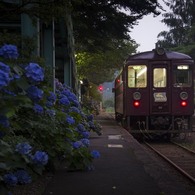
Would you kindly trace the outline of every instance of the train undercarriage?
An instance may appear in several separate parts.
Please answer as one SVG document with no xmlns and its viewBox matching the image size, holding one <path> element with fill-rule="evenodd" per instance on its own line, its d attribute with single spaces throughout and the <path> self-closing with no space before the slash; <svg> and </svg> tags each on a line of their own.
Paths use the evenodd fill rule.
<svg viewBox="0 0 195 195">
<path fill-rule="evenodd" d="M 186 134 L 192 132 L 192 117 L 190 116 L 167 116 L 169 115 L 161 116 L 154 116 L 156 115 L 148 116 L 130 116 L 124 117 L 120 114 L 116 114 L 116 120 L 121 122 L 122 126 L 126 129 L 136 138 L 148 138 L 152 139 L 159 138 L 164 138 L 169 139 L 175 137 L 181 136 L 185 137 Z"/>
</svg>

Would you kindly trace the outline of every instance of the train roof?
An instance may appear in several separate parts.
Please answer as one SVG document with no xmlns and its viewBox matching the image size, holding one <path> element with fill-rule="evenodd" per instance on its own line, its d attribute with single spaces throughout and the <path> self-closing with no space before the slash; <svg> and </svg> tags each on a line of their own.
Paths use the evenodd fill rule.
<svg viewBox="0 0 195 195">
<path fill-rule="evenodd" d="M 161 50 L 155 49 L 154 49 L 151 51 L 142 52 L 134 55 L 129 56 L 126 61 L 131 60 L 137 60 L 135 59 L 139 60 L 141 59 L 145 60 L 154 59 L 154 58 L 159 59 L 157 58 L 161 59 L 164 58 L 162 59 L 174 60 L 172 59 L 177 60 L 177 59 L 180 60 L 182 59 L 187 60 L 192 60 L 192 58 L 188 55 L 182 53 L 171 51 L 164 50 L 163 48 L 158 48 Z"/>
</svg>

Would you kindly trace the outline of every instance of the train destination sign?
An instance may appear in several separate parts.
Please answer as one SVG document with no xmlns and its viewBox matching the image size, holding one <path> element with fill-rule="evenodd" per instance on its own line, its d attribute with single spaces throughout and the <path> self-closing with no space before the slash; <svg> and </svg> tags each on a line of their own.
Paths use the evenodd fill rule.
<svg viewBox="0 0 195 195">
<path fill-rule="evenodd" d="M 166 102 L 167 101 L 166 92 L 157 92 L 155 93 L 154 94 L 154 101 L 157 102 Z"/>
</svg>

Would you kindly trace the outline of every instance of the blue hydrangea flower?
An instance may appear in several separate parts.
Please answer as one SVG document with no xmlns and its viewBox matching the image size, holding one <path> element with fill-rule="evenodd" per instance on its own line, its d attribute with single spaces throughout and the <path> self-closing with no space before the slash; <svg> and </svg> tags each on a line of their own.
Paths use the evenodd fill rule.
<svg viewBox="0 0 195 195">
<path fill-rule="evenodd" d="M 92 114 L 87 116 L 88 121 L 93 121 L 94 118 Z"/>
<path fill-rule="evenodd" d="M 51 92 L 50 93 L 50 94 L 47 98 L 48 101 L 54 103 L 56 101 L 56 97 L 55 93 Z"/>
<path fill-rule="evenodd" d="M 90 134 L 88 131 L 82 131 L 84 132 L 80 132 L 83 137 L 85 138 L 89 138 Z"/>
<path fill-rule="evenodd" d="M 9 185 L 11 186 L 15 186 L 18 182 L 17 177 L 12 173 L 7 173 L 9 174 L 5 174 L 3 177 L 4 182 Z"/>
<path fill-rule="evenodd" d="M 82 110 L 81 113 L 80 113 L 82 117 L 82 118 L 87 119 L 87 116 L 86 115 Z"/>
<path fill-rule="evenodd" d="M 51 110 L 46 110 L 46 115 L 47 113 L 50 117 L 54 117 L 56 113 L 55 114 L 55 110 L 49 109 Z"/>
<path fill-rule="evenodd" d="M 80 111 L 77 107 L 73 106 L 71 108 L 70 106 L 69 112 L 80 113 Z"/>
<path fill-rule="evenodd" d="M 63 89 L 64 87 L 65 89 L 70 91 L 71 89 L 71 87 L 64 83 L 63 85 Z"/>
<path fill-rule="evenodd" d="M 63 97 L 59 99 L 59 104 L 66 105 L 64 106 L 69 106 L 70 104 L 70 102 L 66 96 L 63 96 Z"/>
<path fill-rule="evenodd" d="M 0 71 L 0 89 L 3 87 L 8 86 L 8 85 L 10 81 L 9 74 L 6 73 L 1 70 Z"/>
<path fill-rule="evenodd" d="M 50 108 L 55 104 L 50 101 L 47 101 L 46 104 L 47 107 Z"/>
<path fill-rule="evenodd" d="M 10 77 L 10 81 L 12 81 L 17 80 L 21 78 L 20 75 L 16 74 L 15 74 Z"/>
<path fill-rule="evenodd" d="M 34 101 L 40 101 L 38 100 L 42 99 L 43 95 L 43 91 L 40 89 L 39 89 L 35 86 L 30 86 L 27 90 L 27 94 L 31 100 L 32 99 Z"/>
<path fill-rule="evenodd" d="M 18 52 L 17 47 L 14 45 L 8 44 L 6 44 L 0 48 L 0 56 L 4 56 L 2 57 L 12 59 L 17 59 L 19 55 Z"/>
<path fill-rule="evenodd" d="M 72 144 L 73 146 L 73 148 L 77 149 L 83 146 L 83 143 L 81 141 L 77 141 Z"/>
<path fill-rule="evenodd" d="M 2 139 L 5 135 L 5 133 L 1 131 L 0 132 L 0 139 Z"/>
<path fill-rule="evenodd" d="M 30 153 L 32 149 L 32 147 L 27 143 L 20 143 L 16 145 L 16 147 L 15 151 L 23 155 L 26 155 Z"/>
<path fill-rule="evenodd" d="M 70 125 L 74 124 L 75 122 L 75 120 L 73 119 L 74 118 L 68 115 L 66 118 L 66 122 Z"/>
<path fill-rule="evenodd" d="M 99 158 L 100 156 L 100 155 L 99 151 L 95 150 L 94 149 L 91 153 L 91 156 L 94 158 Z"/>
<path fill-rule="evenodd" d="M 78 101 L 78 100 L 77 96 L 73 93 L 71 93 L 68 97 L 71 99 L 69 100 L 73 100 Z"/>
<path fill-rule="evenodd" d="M 8 118 L 6 116 L 0 115 L 0 125 L 1 125 L 6 128 L 8 128 L 10 125 Z"/>
<path fill-rule="evenodd" d="M 1 62 L 0 63 L 0 70 L 1 70 L 6 73 L 9 74 L 10 72 L 10 67 L 7 65 Z"/>
<path fill-rule="evenodd" d="M 42 106 L 38 104 L 35 104 L 33 108 L 35 112 L 35 113 L 42 114 L 43 114 L 44 110 Z"/>
<path fill-rule="evenodd" d="M 13 174 L 17 177 L 18 183 L 23 184 L 27 184 L 32 182 L 32 180 L 29 174 L 24 170 L 19 170 L 17 171 Z"/>
<path fill-rule="evenodd" d="M 79 125 L 78 123 L 77 127 L 78 131 L 82 131 L 80 132 L 85 131 L 86 131 L 86 130 L 83 124 L 80 123 Z"/>
<path fill-rule="evenodd" d="M 20 75 L 16 74 L 14 74 L 13 77 L 15 79 L 20 79 L 21 78 Z"/>
<path fill-rule="evenodd" d="M 33 157 L 32 155 L 32 159 L 35 164 L 40 165 L 46 165 L 48 162 L 48 156 L 45 152 L 41 151 L 37 151 L 34 155 Z"/>
<path fill-rule="evenodd" d="M 88 123 L 90 128 L 94 129 L 95 127 L 95 126 L 94 122 L 90 121 Z"/>
<path fill-rule="evenodd" d="M 81 140 L 82 144 L 87 147 L 91 144 L 90 143 L 89 139 L 84 138 L 82 139 Z"/>
<path fill-rule="evenodd" d="M 25 72 L 27 79 L 28 77 L 30 81 L 35 82 L 39 82 L 44 80 L 44 73 L 43 68 L 41 68 L 38 64 L 34 63 L 29 63 L 29 65 L 25 68 L 26 72 L 26 74 Z"/>
<path fill-rule="evenodd" d="M 55 79 L 55 83 L 56 89 L 63 89 L 63 86 L 61 82 L 60 83 L 58 79 Z"/>
<path fill-rule="evenodd" d="M 71 102 L 78 101 L 76 96 L 74 95 L 76 94 L 71 93 L 68 97 L 67 95 L 68 98 Z"/>
<path fill-rule="evenodd" d="M 16 94 L 15 93 L 11 91 L 6 89 L 2 89 L 2 93 L 3 92 L 12 96 L 16 96 Z"/>
<path fill-rule="evenodd" d="M 9 72 L 10 74 L 10 67 L 5 64 L 1 62 L 0 63 L 0 89 L 5 86 L 9 86 L 8 85 L 10 81 Z"/>
<path fill-rule="evenodd" d="M 80 107 L 80 103 L 76 100 L 75 100 L 72 102 L 74 106 L 79 107 Z"/>
<path fill-rule="evenodd" d="M 61 94 L 65 95 L 65 96 L 69 97 L 72 93 L 70 90 L 66 89 L 65 89 L 63 90 L 62 90 Z"/>
</svg>

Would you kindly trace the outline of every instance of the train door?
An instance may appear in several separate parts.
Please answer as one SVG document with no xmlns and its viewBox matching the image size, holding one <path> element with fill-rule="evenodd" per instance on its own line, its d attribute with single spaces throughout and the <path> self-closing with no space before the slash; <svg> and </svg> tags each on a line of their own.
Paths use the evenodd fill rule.
<svg viewBox="0 0 195 195">
<path fill-rule="evenodd" d="M 171 111 L 171 104 L 170 106 L 171 100 L 170 86 L 169 69 L 170 65 L 169 62 L 163 62 L 163 64 L 155 63 L 151 63 L 150 65 L 151 69 L 150 84 L 150 91 L 150 114 L 153 115 L 158 114 L 156 115 L 163 114 L 169 114 Z"/>
</svg>

